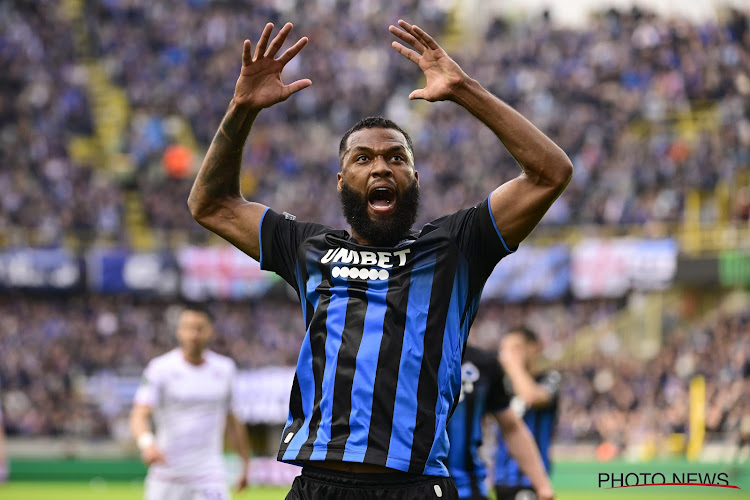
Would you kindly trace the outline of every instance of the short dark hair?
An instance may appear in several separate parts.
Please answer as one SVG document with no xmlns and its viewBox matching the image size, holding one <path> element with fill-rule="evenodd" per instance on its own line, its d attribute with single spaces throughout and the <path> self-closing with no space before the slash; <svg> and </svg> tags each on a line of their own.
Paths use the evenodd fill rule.
<svg viewBox="0 0 750 500">
<path fill-rule="evenodd" d="M 348 139 L 351 134 L 359 130 L 377 128 L 394 129 L 402 133 L 406 140 L 408 148 L 414 157 L 414 150 L 412 141 L 408 133 L 391 120 L 380 116 L 370 116 L 359 121 L 346 132 L 342 138 L 339 145 L 339 158 L 341 159 L 346 149 L 346 144 Z"/>
<path fill-rule="evenodd" d="M 210 310 L 205 304 L 197 302 L 191 301 L 183 301 L 180 313 L 188 311 L 192 312 L 201 313 L 207 316 L 211 323 L 215 322 L 214 321 L 214 316 Z"/>
<path fill-rule="evenodd" d="M 509 329 L 506 335 L 514 334 L 518 334 L 522 335 L 525 341 L 529 343 L 540 343 L 539 337 L 532 329 L 525 325 L 518 325 Z"/>
</svg>

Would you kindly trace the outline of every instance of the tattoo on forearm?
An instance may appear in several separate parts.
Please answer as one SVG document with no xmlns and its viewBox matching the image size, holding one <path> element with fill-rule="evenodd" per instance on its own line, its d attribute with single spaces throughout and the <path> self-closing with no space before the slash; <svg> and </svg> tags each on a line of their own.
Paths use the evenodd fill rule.
<svg viewBox="0 0 750 500">
<path fill-rule="evenodd" d="M 232 142 L 232 138 L 228 135 L 224 129 L 224 127 L 223 123 L 221 124 L 220 125 L 219 130 L 224 137 L 231 142 Z"/>
<path fill-rule="evenodd" d="M 239 176 L 241 167 L 243 150 L 248 135 L 257 113 L 240 109 L 230 105 L 230 109 L 223 118 L 207 152 L 190 194 L 189 201 L 198 211 L 200 206 L 208 210 L 215 210 L 223 199 L 241 197 Z"/>
</svg>

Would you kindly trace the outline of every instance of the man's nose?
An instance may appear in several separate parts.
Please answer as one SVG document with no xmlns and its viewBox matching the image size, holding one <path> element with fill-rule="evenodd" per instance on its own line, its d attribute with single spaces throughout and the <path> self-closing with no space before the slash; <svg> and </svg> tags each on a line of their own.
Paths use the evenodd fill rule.
<svg viewBox="0 0 750 500">
<path fill-rule="evenodd" d="M 384 157 L 379 155 L 375 159 L 373 163 L 372 174 L 379 176 L 389 176 L 392 174 L 392 170 L 390 164 L 386 161 Z"/>
</svg>

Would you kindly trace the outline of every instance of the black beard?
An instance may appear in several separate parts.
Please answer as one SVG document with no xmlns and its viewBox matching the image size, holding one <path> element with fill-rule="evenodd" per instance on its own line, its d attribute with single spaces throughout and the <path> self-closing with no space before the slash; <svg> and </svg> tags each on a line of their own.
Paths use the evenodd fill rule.
<svg viewBox="0 0 750 500">
<path fill-rule="evenodd" d="M 372 245 L 386 247 L 394 246 L 407 237 L 416 220 L 419 208 L 419 189 L 416 179 L 396 201 L 396 209 L 390 218 L 386 220 L 372 220 L 368 213 L 368 200 L 343 182 L 340 194 L 340 201 L 345 218 L 355 232 L 361 237 Z"/>
</svg>

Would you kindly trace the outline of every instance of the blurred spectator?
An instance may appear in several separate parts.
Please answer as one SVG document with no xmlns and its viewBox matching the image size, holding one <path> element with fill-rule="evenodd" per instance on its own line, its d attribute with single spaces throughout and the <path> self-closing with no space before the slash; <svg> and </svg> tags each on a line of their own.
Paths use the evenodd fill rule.
<svg viewBox="0 0 750 500">
<path fill-rule="evenodd" d="M 516 175 L 517 167 L 488 131 L 448 102 L 426 106 L 406 100 L 420 76 L 391 51 L 387 26 L 399 18 L 412 20 L 440 38 L 450 39 L 457 29 L 442 2 L 435 0 L 284 0 L 158 0 L 88 0 L 79 16 L 71 15 L 68 3 L 51 0 L 0 2 L 0 186 L 0 244 L 60 245 L 67 239 L 87 244 L 97 238 L 128 244 L 130 200 L 143 208 L 148 226 L 160 231 L 179 230 L 200 241 L 209 233 L 195 223 L 185 207 L 192 177 L 167 176 L 161 160 L 172 145 L 206 148 L 230 98 L 244 38 L 256 39 L 266 21 L 295 22 L 295 32 L 311 39 L 303 54 L 287 67 L 289 80 L 309 76 L 315 84 L 280 108 L 263 111 L 246 150 L 242 182 L 248 197 L 304 218 L 343 227 L 344 219 L 333 210 L 338 138 L 358 119 L 373 113 L 387 115 L 415 134 L 417 167 L 436 189 L 424 194 L 420 222 L 480 201 L 488 188 Z M 661 18 L 643 10 L 611 10 L 595 15 L 584 29 L 561 28 L 547 17 L 525 20 L 496 19 L 475 43 L 463 42 L 451 48 L 469 73 L 536 123 L 569 154 L 576 167 L 572 183 L 548 213 L 542 224 L 640 224 L 682 221 L 688 192 L 736 186 L 730 214 L 735 222 L 747 224 L 750 211 L 750 34 L 747 11 L 731 10 L 717 22 Z M 171 348 L 170 305 L 121 296 L 28 297 L 0 294 L 0 379 L 5 425 L 13 435 L 67 435 L 103 437 L 113 433 L 101 408 L 90 401 L 82 387 L 84 377 L 100 372 L 138 373 L 148 359 Z M 563 375 L 558 441 L 607 441 L 622 446 L 686 430 L 688 383 L 696 373 L 707 377 L 707 430 L 747 437 L 750 385 L 750 314 L 725 315 L 698 325 L 667 327 L 663 351 L 644 366 L 611 354 L 582 359 Z M 294 364 L 303 334 L 298 306 L 283 303 L 214 303 L 219 352 L 230 352 L 241 368 Z M 554 359 L 579 328 L 616 313 L 619 305 L 608 301 L 541 305 L 483 304 L 472 332 L 485 348 L 495 349 L 497 332 L 523 321 L 545 334 L 546 353 Z M 74 152 L 74 139 L 99 135 L 91 61 L 127 96 L 128 119 L 118 138 L 119 150 L 133 165 L 132 174 L 124 174 L 103 160 L 82 163 Z M 708 210 L 701 215 L 710 223 L 720 216 Z"/>
<path fill-rule="evenodd" d="M 5 354 L 0 368 L 5 426 L 11 435 L 68 435 L 104 438 L 112 433 L 107 409 L 96 404 L 86 394 L 85 377 L 103 373 L 130 375 L 139 373 L 149 358 L 164 353 L 175 345 L 172 333 L 176 307 L 168 302 L 140 301 L 137 297 L 84 295 L 64 298 L 25 297 L 16 295 L 0 295 L 0 350 Z M 600 353 L 577 360 L 563 372 L 557 442 L 610 442 L 621 448 L 688 429 L 688 388 L 691 377 L 701 374 L 706 378 L 708 436 L 741 436 L 749 407 L 742 397 L 750 392 L 750 313 L 726 315 L 687 327 L 670 326 L 665 333 L 665 343 L 658 356 L 644 364 L 612 353 Z M 218 334 L 213 346 L 217 352 L 233 355 L 240 369 L 294 365 L 303 335 L 303 323 L 296 304 L 281 300 L 272 302 L 210 303 Z M 590 302 L 512 305 L 484 303 L 471 332 L 476 344 L 495 350 L 500 333 L 522 319 L 539 330 L 547 357 L 555 359 L 583 326 L 618 313 L 617 304 L 607 300 Z"/>
<path fill-rule="evenodd" d="M 188 1 L 103 0 L 86 2 L 85 20 L 78 24 L 51 0 L 38 2 L 6 2 L 0 8 L 0 110 L 0 154 L 9 160 L 0 177 L 11 194 L 0 201 L 0 225 L 31 229 L 42 243 L 57 243 L 67 233 L 90 234 L 97 230 L 109 239 L 125 240 L 125 194 L 129 192 L 144 206 L 148 224 L 157 229 L 186 230 L 197 240 L 208 237 L 184 209 L 192 178 L 166 175 L 162 165 L 163 152 L 175 144 L 207 146 L 230 98 L 243 38 L 255 38 L 266 21 L 294 21 L 297 32 L 311 39 L 305 55 L 288 66 L 288 78 L 310 77 L 316 84 L 281 108 L 264 111 L 246 150 L 243 184 L 253 199 L 305 218 L 339 226 L 344 219 L 326 208 L 338 203 L 328 185 L 335 181 L 337 143 L 342 133 L 356 120 L 370 114 L 386 114 L 416 134 L 417 166 L 438 188 L 424 196 L 421 220 L 425 221 L 486 197 L 486 187 L 514 177 L 518 168 L 484 128 L 449 103 L 427 106 L 407 102 L 408 92 L 418 84 L 419 75 L 390 51 L 387 26 L 400 17 L 411 19 L 443 38 L 453 29 L 444 3 L 430 0 L 352 2 L 344 0 L 287 1 Z M 642 224 L 652 221 L 680 222 L 689 189 L 712 190 L 747 178 L 750 155 L 750 39 L 747 13 L 733 9 L 720 22 L 662 18 L 645 11 L 609 11 L 593 16 L 586 29 L 559 28 L 546 16 L 511 24 L 499 18 L 476 43 L 461 43 L 450 52 L 471 54 L 467 71 L 545 130 L 572 158 L 576 167 L 573 182 L 546 217 L 545 224 Z M 130 116 L 120 137 L 121 150 L 135 166 L 131 176 L 123 178 L 108 164 L 82 165 L 71 160 L 71 139 L 98 132 L 91 101 L 90 68 L 83 63 L 88 52 L 94 54 L 112 82 L 126 93 Z M 739 191 L 732 217 L 747 220 L 747 195 Z M 720 216 L 715 211 L 702 214 L 709 222 Z"/>
<path fill-rule="evenodd" d="M 54 299 L 17 296 L 0 296 L 0 351 L 4 352 L 0 372 L 5 422 L 8 432 L 15 435 L 67 435 L 91 437 L 106 437 L 110 431 L 99 407 L 87 398 L 85 377 L 101 372 L 128 374 L 138 373 L 149 359 L 174 347 L 173 326 L 175 308 L 168 303 L 143 302 L 127 297 L 80 296 Z M 241 369 L 275 365 L 294 366 L 302 337 L 303 324 L 297 306 L 282 301 L 278 304 L 215 303 L 211 306 L 216 318 L 216 329 L 220 334 L 213 346 L 217 352 L 231 353 Z"/>
<path fill-rule="evenodd" d="M 564 373 L 562 403 L 557 438 L 563 441 L 591 441 L 612 443 L 622 450 L 629 445 L 653 443 L 674 433 L 687 433 L 689 418 L 689 386 L 692 378 L 699 375 L 706 379 L 706 427 L 708 439 L 727 438 L 739 439 L 742 431 L 742 420 L 749 412 L 743 396 L 750 393 L 750 313 L 732 315 L 721 314 L 717 318 L 682 329 L 678 327 L 665 330 L 665 343 L 657 356 L 646 363 L 625 359 L 615 353 L 608 355 L 602 353 L 579 360 L 574 367 Z"/>
</svg>

